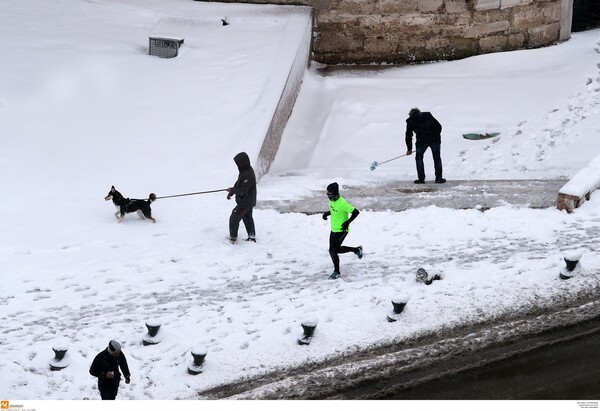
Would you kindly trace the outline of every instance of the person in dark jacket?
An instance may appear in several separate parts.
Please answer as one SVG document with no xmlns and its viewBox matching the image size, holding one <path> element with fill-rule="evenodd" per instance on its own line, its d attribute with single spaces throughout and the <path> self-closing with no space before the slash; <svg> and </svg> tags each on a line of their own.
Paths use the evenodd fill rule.
<svg viewBox="0 0 600 411">
<path fill-rule="evenodd" d="M 125 378 L 126 385 L 130 383 L 130 373 L 125 355 L 122 353 L 120 344 L 116 340 L 111 340 L 107 348 L 98 354 L 93 361 L 89 371 L 91 375 L 98 378 L 98 387 L 102 400 L 115 400 L 117 395 L 121 377 L 120 369 Z"/>
<path fill-rule="evenodd" d="M 231 244 L 237 244 L 237 239 L 240 220 L 243 221 L 245 227 L 248 235 L 247 241 L 256 242 L 255 235 L 255 226 L 253 218 L 253 208 L 256 204 L 256 179 L 254 170 L 251 166 L 249 156 L 244 152 L 240 152 L 233 158 L 239 170 L 239 174 L 236 182 L 233 187 L 228 188 L 227 200 L 235 195 L 236 206 L 232 211 L 229 221 L 229 229 L 230 233 L 229 240 Z"/>
<path fill-rule="evenodd" d="M 413 133 L 416 134 L 416 161 L 417 175 L 418 179 L 413 182 L 416 184 L 425 184 L 425 175 L 423 157 L 426 150 L 430 148 L 433 156 L 435 175 L 435 183 L 445 183 L 446 181 L 442 175 L 442 162 L 440 153 L 441 149 L 441 136 L 442 126 L 433 116 L 430 112 L 422 112 L 417 108 L 412 108 L 409 113 L 409 117 L 406 121 L 406 127 L 405 140 L 407 148 L 407 155 L 412 155 L 412 141 Z"/>
</svg>

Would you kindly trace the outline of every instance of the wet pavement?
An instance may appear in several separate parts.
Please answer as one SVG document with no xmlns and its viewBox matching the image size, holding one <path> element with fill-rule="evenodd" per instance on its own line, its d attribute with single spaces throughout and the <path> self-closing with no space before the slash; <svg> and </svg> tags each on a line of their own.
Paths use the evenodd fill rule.
<svg viewBox="0 0 600 411">
<path fill-rule="evenodd" d="M 383 380 L 352 389 L 344 393 L 337 393 L 336 398 L 355 399 L 431 400 L 575 400 L 598 400 L 600 396 L 600 352 L 596 349 L 600 343 L 600 312 L 592 308 L 586 320 L 572 323 L 564 323 L 558 327 L 512 339 L 510 343 L 497 346 L 490 345 L 482 350 L 469 353 L 467 362 L 454 359 L 443 359 L 439 363 L 413 374 L 402 372 L 392 373 Z M 578 310 L 584 311 L 597 304 L 597 300 L 571 310 L 571 314 Z"/>
<path fill-rule="evenodd" d="M 600 343 L 600 330 L 596 321 L 595 326 L 587 333 L 570 340 L 547 345 L 532 351 L 476 369 L 450 375 L 405 389 L 398 389 L 375 395 L 375 398 L 399 400 L 411 399 L 444 400 L 505 400 L 509 399 L 528 400 L 600 400 L 600 353 L 597 348 Z"/>
<path fill-rule="evenodd" d="M 393 182 L 375 186 L 344 186 L 342 195 L 360 210 L 383 211 L 404 211 L 410 209 L 433 206 L 445 208 L 466 209 L 476 208 L 484 211 L 494 207 L 510 205 L 533 208 L 546 208 L 555 207 L 559 190 L 568 180 L 464 180 L 448 181 L 443 184 L 428 183 L 424 184 L 415 184 L 411 182 Z M 281 212 L 296 212 L 310 214 L 322 212 L 326 204 L 323 199 L 325 191 L 321 190 L 310 196 L 296 199 L 276 201 L 261 201 L 256 207 L 264 209 L 275 209 Z"/>
</svg>

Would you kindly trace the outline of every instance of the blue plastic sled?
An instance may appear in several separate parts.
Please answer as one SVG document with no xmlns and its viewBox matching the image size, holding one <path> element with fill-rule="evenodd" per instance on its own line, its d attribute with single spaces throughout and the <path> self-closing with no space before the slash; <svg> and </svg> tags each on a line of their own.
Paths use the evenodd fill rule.
<svg viewBox="0 0 600 411">
<path fill-rule="evenodd" d="M 463 138 L 470 140 L 481 140 L 496 137 L 500 135 L 500 133 L 498 132 L 494 132 L 490 133 L 471 133 L 463 134 Z"/>
</svg>

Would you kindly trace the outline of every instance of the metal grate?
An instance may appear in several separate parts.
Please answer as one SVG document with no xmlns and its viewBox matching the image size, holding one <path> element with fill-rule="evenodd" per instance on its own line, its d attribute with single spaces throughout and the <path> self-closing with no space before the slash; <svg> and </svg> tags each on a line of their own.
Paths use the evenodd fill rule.
<svg viewBox="0 0 600 411">
<path fill-rule="evenodd" d="M 183 43 L 184 39 L 169 38 L 161 37 L 149 37 L 149 54 L 155 56 L 163 58 L 172 58 L 177 56 L 179 48 Z"/>
</svg>

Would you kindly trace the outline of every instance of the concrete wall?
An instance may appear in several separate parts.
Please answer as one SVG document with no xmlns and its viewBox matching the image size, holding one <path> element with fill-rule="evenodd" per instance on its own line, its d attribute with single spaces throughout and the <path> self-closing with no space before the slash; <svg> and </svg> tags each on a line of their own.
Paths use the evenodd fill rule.
<svg viewBox="0 0 600 411">
<path fill-rule="evenodd" d="M 568 40 L 571 36 L 571 32 L 573 16 L 573 0 L 562 0 L 561 11 L 561 26 L 559 38 L 560 41 L 564 41 Z"/>
<path fill-rule="evenodd" d="M 258 178 L 267 173 L 277 153 L 281 140 L 284 129 L 291 114 L 297 97 L 300 90 L 304 74 L 307 68 L 310 63 L 312 26 L 309 13 L 306 18 L 295 23 L 305 31 L 300 46 L 295 50 L 291 50 L 295 55 L 277 105 L 260 150 L 255 169 Z"/>
<path fill-rule="evenodd" d="M 561 39 L 568 39 L 570 35 L 570 16 L 573 0 L 252 0 L 219 0 L 225 2 L 300 5 L 308 5 L 314 8 L 313 60 L 328 64 L 407 63 L 419 61 L 448 60 L 487 53 L 545 46 L 557 43 Z"/>
</svg>

